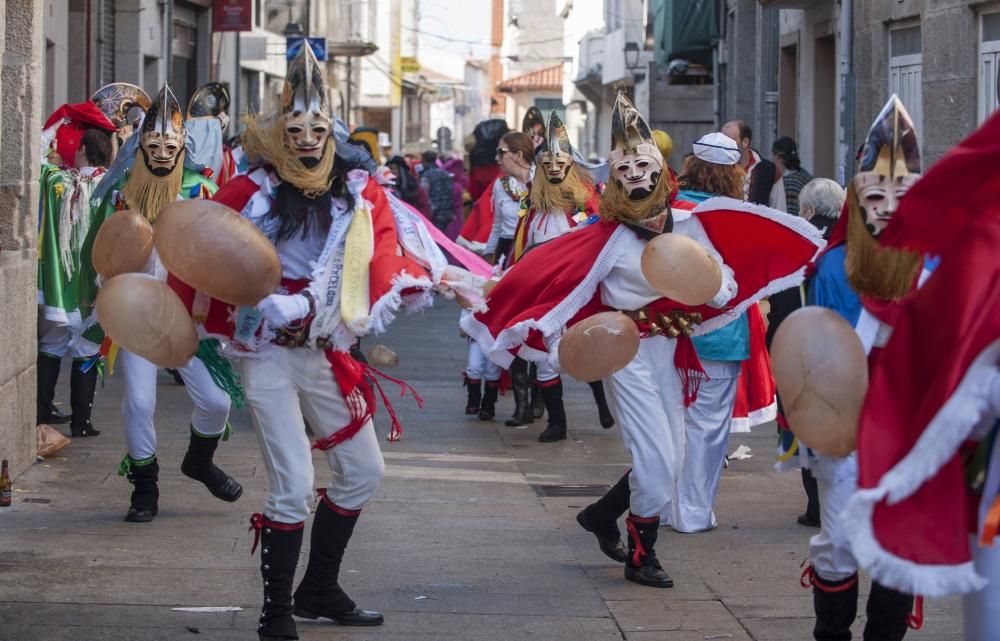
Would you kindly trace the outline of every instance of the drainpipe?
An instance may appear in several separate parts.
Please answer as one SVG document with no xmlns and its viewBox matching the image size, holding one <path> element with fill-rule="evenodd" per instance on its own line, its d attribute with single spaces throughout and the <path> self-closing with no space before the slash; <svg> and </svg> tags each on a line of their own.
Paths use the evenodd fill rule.
<svg viewBox="0 0 1000 641">
<path fill-rule="evenodd" d="M 838 181 L 843 185 L 854 175 L 855 152 L 854 148 L 855 134 L 855 106 L 856 90 L 853 69 L 853 0 L 840 0 L 839 30 L 840 34 L 839 68 L 840 76 L 840 134 L 839 147 L 841 163 L 838 169 Z"/>
</svg>

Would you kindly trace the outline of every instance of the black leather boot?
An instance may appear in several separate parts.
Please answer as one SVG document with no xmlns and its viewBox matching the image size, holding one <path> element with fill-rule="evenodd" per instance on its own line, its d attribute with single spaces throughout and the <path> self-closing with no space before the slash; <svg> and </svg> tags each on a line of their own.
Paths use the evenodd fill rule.
<svg viewBox="0 0 1000 641">
<path fill-rule="evenodd" d="M 228 502 L 234 502 L 239 499 L 242 494 L 243 488 L 238 482 L 213 463 L 214 454 L 221 436 L 204 436 L 197 434 L 192 426 L 188 449 L 181 465 L 181 471 L 188 477 L 203 483 L 215 497 Z"/>
<path fill-rule="evenodd" d="M 864 641 L 902 641 L 909 627 L 910 614 L 913 607 L 914 597 L 882 585 L 873 581 L 866 606 L 867 622 L 864 629 L 863 636 Z"/>
<path fill-rule="evenodd" d="M 124 521 L 131 522 L 151 522 L 158 512 L 158 473 L 159 469 L 157 460 L 155 456 L 139 461 L 134 460 L 130 457 L 127 458 L 128 464 L 127 478 L 134 485 L 130 500 L 130 506 Z"/>
<path fill-rule="evenodd" d="M 614 426 L 615 421 L 610 411 L 606 398 L 602 381 L 596 381 L 589 383 L 596 404 L 599 412 L 599 421 L 602 428 L 608 429 Z"/>
<path fill-rule="evenodd" d="M 541 394 L 541 389 L 538 384 L 536 379 L 537 375 L 537 364 L 531 363 L 529 370 L 529 379 L 531 383 L 530 392 L 530 400 L 532 416 L 535 420 L 544 417 L 545 408 L 544 401 Z"/>
<path fill-rule="evenodd" d="M 839 581 L 826 581 L 810 570 L 813 593 L 814 608 L 816 619 L 813 633 L 815 641 L 850 641 L 852 637 L 850 628 L 856 617 L 858 593 L 858 574 Z"/>
<path fill-rule="evenodd" d="M 64 424 L 69 422 L 70 416 L 56 411 L 54 404 L 55 391 L 60 371 L 61 359 L 47 354 L 38 353 L 36 367 L 37 379 L 36 424 Z"/>
<path fill-rule="evenodd" d="M 539 436 L 539 442 L 554 442 L 567 439 L 567 427 L 565 410 L 563 402 L 563 386 L 561 380 L 557 378 L 554 383 L 548 380 L 543 386 L 541 390 L 548 414 L 548 423 L 546 428 Z"/>
<path fill-rule="evenodd" d="M 624 575 L 626 579 L 648 587 L 667 588 L 673 587 L 673 581 L 663 569 L 656 556 L 654 548 L 657 539 L 660 517 L 638 517 L 630 513 L 626 519 L 629 537 L 629 555 L 626 561 Z"/>
<path fill-rule="evenodd" d="M 601 551 L 612 560 L 624 564 L 628 558 L 628 552 L 621 540 L 621 535 L 617 523 L 618 518 L 628 510 L 630 498 L 630 492 L 628 483 L 629 473 L 626 473 L 606 494 L 597 501 L 589 505 L 577 514 L 576 520 L 585 530 L 594 534 L 598 541 Z"/>
<path fill-rule="evenodd" d="M 495 404 L 498 396 L 500 383 L 499 381 L 485 381 L 485 387 L 481 401 L 479 415 L 480 420 L 487 421 L 492 421 L 495 417 Z"/>
<path fill-rule="evenodd" d="M 471 379 L 466 377 L 465 382 L 468 394 L 467 404 L 465 410 L 465 415 L 477 415 L 480 410 L 480 405 L 482 397 L 482 384 L 480 379 Z"/>
<path fill-rule="evenodd" d="M 344 552 L 353 532 L 360 510 L 347 510 L 334 505 L 324 496 L 318 505 L 312 527 L 310 553 L 306 572 L 294 595 L 294 615 L 309 619 L 325 618 L 342 625 L 359 626 L 381 625 L 385 619 L 380 612 L 361 610 L 339 585 L 338 579 Z"/>
<path fill-rule="evenodd" d="M 515 403 L 515 409 L 512 417 L 506 421 L 505 425 L 513 427 L 534 423 L 530 402 L 530 388 L 531 382 L 529 377 L 527 361 L 518 358 L 514 360 L 510 368 L 512 387 Z"/>
<path fill-rule="evenodd" d="M 86 372 L 81 371 L 80 367 L 86 359 L 74 359 L 71 374 L 70 387 L 71 391 L 70 402 L 72 412 L 71 425 L 71 436 L 76 437 L 96 436 L 101 433 L 94 428 L 91 422 L 92 410 L 99 374 L 97 366 L 93 366 Z"/>
<path fill-rule="evenodd" d="M 261 574 L 263 582 L 264 601 L 258 626 L 259 641 L 291 641 L 299 639 L 293 617 L 292 588 L 303 537 L 304 523 L 288 524 L 272 521 L 260 515 L 254 515 L 253 519 L 261 519 L 255 526 L 259 528 L 261 551 Z"/>
</svg>

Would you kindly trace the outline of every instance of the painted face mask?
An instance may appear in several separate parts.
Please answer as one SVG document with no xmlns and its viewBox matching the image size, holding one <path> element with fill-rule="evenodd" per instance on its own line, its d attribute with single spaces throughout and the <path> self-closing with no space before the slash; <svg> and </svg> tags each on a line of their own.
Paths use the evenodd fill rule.
<svg viewBox="0 0 1000 641">
<path fill-rule="evenodd" d="M 310 46 L 303 46 L 298 54 L 289 64 L 281 99 L 286 139 L 290 149 L 308 167 L 315 166 L 323 156 L 332 130 L 332 113 L 328 100 L 326 86 L 322 71 Z"/>
<path fill-rule="evenodd" d="M 539 163 L 546 179 L 553 184 L 558 184 L 564 181 L 573 164 L 572 147 L 570 143 L 564 125 L 554 110 L 550 115 L 547 126 L 546 149 L 539 154 Z"/>
<path fill-rule="evenodd" d="M 168 175 L 176 166 L 179 156 L 185 145 L 186 132 L 180 107 L 169 86 L 164 85 L 146 114 L 139 132 L 139 143 L 146 166 L 155 175 L 161 177 Z"/>
<path fill-rule="evenodd" d="M 894 94 L 874 122 L 863 146 L 858 172 L 852 180 L 866 228 L 873 237 L 877 238 L 889 223 L 898 206 L 900 200 L 918 179 L 921 168 L 918 142 L 913 122 L 899 98 Z"/>
<path fill-rule="evenodd" d="M 652 132 L 645 120 L 624 93 L 619 93 L 612 115 L 612 150 L 609 154 L 608 161 L 612 177 L 622 185 L 630 200 L 642 200 L 652 194 L 659 180 L 663 170 L 663 160 L 653 138 Z"/>
<path fill-rule="evenodd" d="M 291 149 L 305 165 L 310 166 L 318 162 L 322 157 L 331 132 L 331 126 L 329 120 L 324 116 L 311 112 L 294 111 L 285 115 L 285 132 L 288 145 Z"/>
</svg>

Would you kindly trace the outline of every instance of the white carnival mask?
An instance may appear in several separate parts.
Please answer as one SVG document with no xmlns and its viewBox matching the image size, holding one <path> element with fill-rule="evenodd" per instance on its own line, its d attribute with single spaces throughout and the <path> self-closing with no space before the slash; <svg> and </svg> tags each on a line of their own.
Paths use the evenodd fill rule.
<svg viewBox="0 0 1000 641">
<path fill-rule="evenodd" d="M 612 177 L 618 181 L 625 190 L 630 200 L 641 200 L 652 194 L 660 178 L 663 168 L 662 158 L 655 146 L 649 143 L 644 143 L 637 146 L 634 151 L 628 153 L 614 152 L 609 159 Z"/>
</svg>

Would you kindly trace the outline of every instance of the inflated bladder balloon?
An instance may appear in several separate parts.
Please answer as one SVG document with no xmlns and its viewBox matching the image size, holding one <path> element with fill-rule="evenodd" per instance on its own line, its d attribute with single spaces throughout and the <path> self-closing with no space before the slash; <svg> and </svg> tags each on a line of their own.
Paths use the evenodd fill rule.
<svg viewBox="0 0 1000 641">
<path fill-rule="evenodd" d="M 114 213 L 102 223 L 94 239 L 91 254 L 92 262 L 96 271 L 102 278 L 107 279 L 125 273 L 142 272 L 148 263 L 153 247 L 153 229 L 149 222 L 139 213 L 126 210 Z"/>
<path fill-rule="evenodd" d="M 653 288 L 665 297 L 686 305 L 702 305 L 712 300 L 720 290 L 722 283 L 721 269 L 716 261 L 696 241 L 678 234 L 669 233 L 660 235 L 648 242 L 641 256 L 641 269 L 644 276 Z"/>
<path fill-rule="evenodd" d="M 281 266 L 275 247 L 251 222 L 223 204 L 203 199 L 192 199 L 168 204 L 159 212 L 154 230 L 154 243 L 160 259 L 169 272 L 192 287 L 216 299 L 234 305 L 252 306 L 277 289 L 281 278 Z"/>
<path fill-rule="evenodd" d="M 111 339 L 126 349 L 163 368 L 176 368 L 185 365 L 194 355 L 198 348 L 199 338 L 190 314 L 178 296 L 163 282 L 151 275 L 135 273 L 129 273 L 116 276 L 106 281 L 97 296 L 96 311 L 100 325 Z"/>
<path fill-rule="evenodd" d="M 369 352 L 367 356 L 368 363 L 374 367 L 381 368 L 390 368 L 399 365 L 399 357 L 394 351 L 382 344 L 376 344 Z"/>
<path fill-rule="evenodd" d="M 851 325 L 835 312 L 826 308 L 810 306 L 795 311 L 784 320 L 775 333 L 771 349 L 772 368 L 789 427 L 802 443 L 816 451 L 833 456 L 846 456 L 856 448 L 858 419 L 868 386 L 868 367 L 863 345 Z"/>
<path fill-rule="evenodd" d="M 640 336 L 635 323 L 621 312 L 602 312 L 589 317 L 571 327 L 563 336 L 559 344 L 559 356 L 561 369 L 580 381 L 591 382 L 603 379 L 625 367 L 635 356 L 639 348 Z"/>
</svg>

